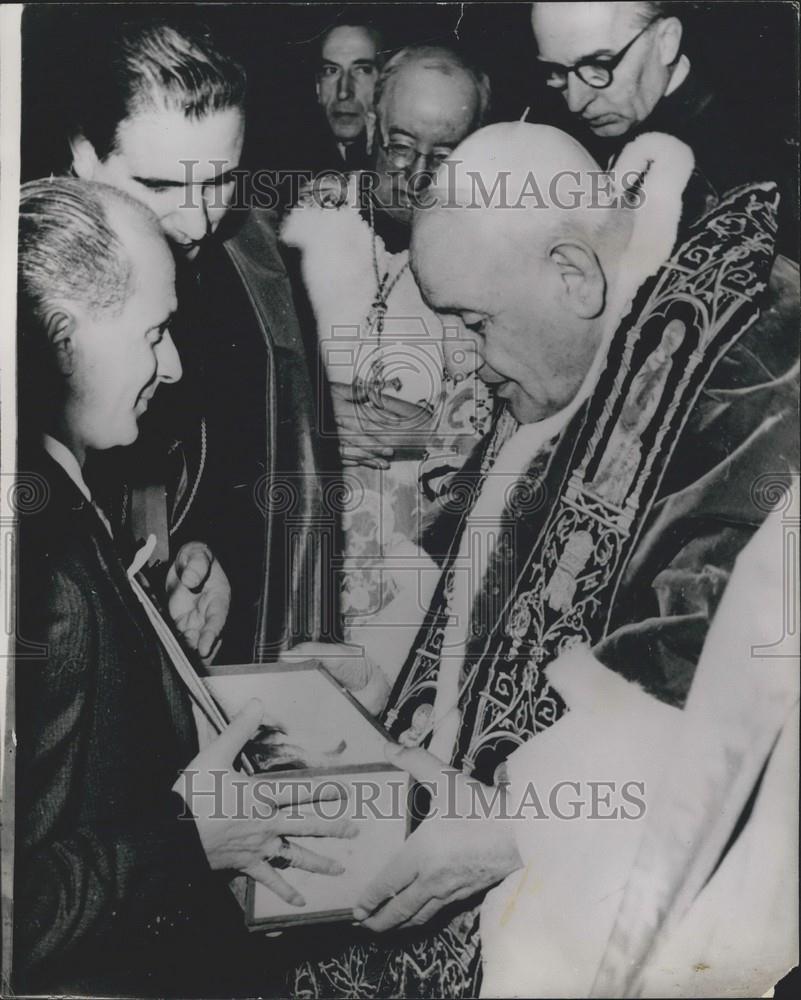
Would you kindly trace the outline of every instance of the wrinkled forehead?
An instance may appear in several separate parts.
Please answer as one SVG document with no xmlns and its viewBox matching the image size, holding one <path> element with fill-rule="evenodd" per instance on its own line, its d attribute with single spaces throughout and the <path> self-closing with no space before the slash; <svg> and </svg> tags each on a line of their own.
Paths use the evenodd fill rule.
<svg viewBox="0 0 801 1000">
<path fill-rule="evenodd" d="M 532 12 L 532 24 L 540 59 L 565 65 L 571 65 L 585 58 L 614 54 L 629 41 L 633 31 L 642 27 L 637 3 L 590 2 L 558 3 L 545 2 L 534 4 Z"/>
<path fill-rule="evenodd" d="M 385 132 L 403 131 L 413 138 L 435 144 L 454 145 L 464 138 L 476 116 L 478 105 L 478 94 L 472 78 L 463 70 L 455 68 L 446 71 L 421 64 L 413 64 L 400 70 L 391 82 L 380 110 L 381 124 Z"/>
<path fill-rule="evenodd" d="M 353 62 L 361 60 L 375 61 L 377 53 L 376 45 L 373 37 L 367 28 L 359 26 L 342 26 L 332 30 L 324 42 L 321 52 L 321 62 L 329 62 L 341 65 L 348 65 Z"/>
<path fill-rule="evenodd" d="M 410 253 L 412 270 L 424 296 L 432 307 L 445 312 L 480 311 L 488 310 L 494 302 L 497 283 L 494 279 L 500 258 L 497 232 L 491 233 L 486 230 L 487 213 L 454 208 L 440 208 L 418 210 L 414 215 Z"/>
</svg>

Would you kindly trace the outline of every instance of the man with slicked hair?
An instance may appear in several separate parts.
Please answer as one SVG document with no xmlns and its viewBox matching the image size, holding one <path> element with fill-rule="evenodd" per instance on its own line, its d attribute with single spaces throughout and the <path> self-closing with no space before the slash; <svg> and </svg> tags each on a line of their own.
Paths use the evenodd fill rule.
<svg viewBox="0 0 801 1000">
<path fill-rule="evenodd" d="M 295 642 L 331 632 L 335 619 L 334 587 L 323 561 L 336 528 L 322 504 L 322 453 L 316 430 L 316 397 L 270 212 L 236 204 L 237 176 L 244 139 L 245 72 L 200 23 L 144 18 L 120 22 L 78 77 L 71 140 L 74 173 L 118 187 L 153 209 L 176 254 L 179 308 L 173 330 L 186 367 L 183 383 L 151 409 L 134 460 L 125 457 L 125 488 L 108 499 L 112 520 L 138 541 L 156 534 L 153 577 L 172 600 L 176 581 L 186 576 L 199 594 L 193 606 L 180 608 L 183 635 L 202 657 L 230 663 L 271 661 Z M 229 602 L 220 565 L 231 582 L 228 618 L 218 610 Z M 99 479 L 114 482 L 106 464 Z"/>
</svg>

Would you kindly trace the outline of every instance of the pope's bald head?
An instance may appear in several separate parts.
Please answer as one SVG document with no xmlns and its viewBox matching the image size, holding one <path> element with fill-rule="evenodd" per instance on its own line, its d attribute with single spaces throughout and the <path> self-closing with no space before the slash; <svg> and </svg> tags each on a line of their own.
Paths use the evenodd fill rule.
<svg viewBox="0 0 801 1000">
<path fill-rule="evenodd" d="M 597 347 L 610 284 L 615 280 L 621 250 L 630 231 L 629 211 L 623 209 L 610 181 L 583 147 L 563 132 L 547 126 L 520 123 L 487 126 L 464 141 L 436 174 L 427 206 L 415 214 L 411 249 L 412 266 L 424 295 L 436 310 L 460 314 L 468 325 L 482 330 L 479 345 L 489 382 L 498 376 L 518 382 L 527 398 L 516 407 L 523 419 L 538 419 L 569 401 L 588 369 Z M 550 373 L 550 388 L 538 385 L 541 376 Z M 523 369 L 533 364 L 539 369 L 529 379 Z"/>
<path fill-rule="evenodd" d="M 614 269 L 614 254 L 610 252 L 619 244 L 621 227 L 626 230 L 626 219 L 609 179 L 589 153 L 569 135 L 549 126 L 524 123 L 504 123 L 486 127 L 466 139 L 436 175 L 425 208 L 416 214 L 412 249 L 414 266 L 424 272 L 428 250 L 441 260 L 443 255 L 442 243 L 457 238 L 480 244 L 483 251 L 492 251 L 494 258 L 510 256 L 521 265 L 545 250 L 545 244 L 554 239 L 571 238 L 585 241 L 597 256 L 605 271 Z"/>
</svg>

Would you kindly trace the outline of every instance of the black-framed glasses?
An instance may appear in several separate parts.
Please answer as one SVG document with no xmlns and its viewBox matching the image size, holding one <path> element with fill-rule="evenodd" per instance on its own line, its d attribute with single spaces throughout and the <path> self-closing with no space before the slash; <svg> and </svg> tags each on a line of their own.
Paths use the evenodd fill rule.
<svg viewBox="0 0 801 1000">
<path fill-rule="evenodd" d="M 434 171 L 451 155 L 452 149 L 442 149 L 424 153 L 413 146 L 396 140 L 385 141 L 381 140 L 380 145 L 390 163 L 398 169 L 407 170 L 415 165 L 422 158 L 424 162 L 424 169 Z"/>
<path fill-rule="evenodd" d="M 608 57 L 583 59 L 570 66 L 549 62 L 538 62 L 538 68 L 547 86 L 562 90 L 566 88 L 570 73 L 574 73 L 583 82 L 594 89 L 604 89 L 610 86 L 613 81 L 615 70 L 632 47 L 660 18 L 650 22 L 613 56 Z"/>
</svg>

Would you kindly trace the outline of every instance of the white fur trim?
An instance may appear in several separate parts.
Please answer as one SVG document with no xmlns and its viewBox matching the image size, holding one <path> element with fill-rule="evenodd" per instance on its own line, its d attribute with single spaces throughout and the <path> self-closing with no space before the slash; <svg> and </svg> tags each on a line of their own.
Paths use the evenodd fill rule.
<svg viewBox="0 0 801 1000">
<path fill-rule="evenodd" d="M 349 180 L 346 203 L 338 207 L 325 207 L 318 204 L 300 205 L 291 210 L 282 227 L 281 238 L 288 245 L 300 249 L 302 275 L 315 316 L 322 357 L 330 380 L 337 383 L 352 384 L 357 372 L 364 373 L 379 342 L 366 323 L 377 291 L 373 251 L 373 235 L 369 225 L 359 214 L 357 178 L 354 174 Z M 400 356 L 407 350 L 417 357 L 421 370 L 433 383 L 433 390 L 423 377 L 423 395 L 427 398 L 435 397 L 438 390 L 433 375 L 442 368 L 441 342 L 443 338 L 442 321 L 424 303 L 411 271 L 407 268 L 408 251 L 389 254 L 381 237 L 375 236 L 375 250 L 380 274 L 389 273 L 392 285 L 385 322 L 384 349 L 398 344 Z M 420 392 L 420 381 L 407 374 L 405 389 L 397 394 L 411 402 L 417 402 Z"/>
<path fill-rule="evenodd" d="M 472 571 L 468 546 L 475 544 L 475 538 L 497 529 L 509 489 L 544 444 L 562 430 L 591 393 L 602 369 L 613 334 L 628 311 L 639 288 L 669 258 L 676 240 L 681 213 L 682 194 L 695 162 L 689 147 L 672 137 L 658 133 L 649 133 L 639 137 L 624 148 L 615 166 L 617 178 L 636 172 L 646 175 L 646 196 L 636 213 L 631 239 L 618 267 L 617 281 L 610 293 L 600 347 L 591 368 L 572 402 L 560 412 L 539 423 L 523 426 L 503 447 L 468 520 L 457 557 L 454 590 L 444 648 L 450 650 L 442 656 L 433 716 L 437 726 L 431 745 L 432 752 L 444 759 L 450 759 L 458 726 L 458 713 L 455 708 L 473 601 L 483 581 L 483 576 Z"/>
</svg>

